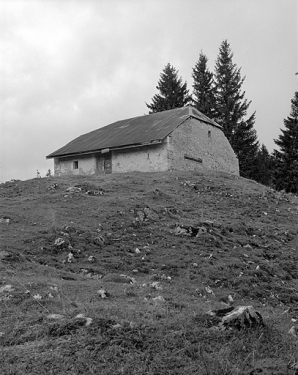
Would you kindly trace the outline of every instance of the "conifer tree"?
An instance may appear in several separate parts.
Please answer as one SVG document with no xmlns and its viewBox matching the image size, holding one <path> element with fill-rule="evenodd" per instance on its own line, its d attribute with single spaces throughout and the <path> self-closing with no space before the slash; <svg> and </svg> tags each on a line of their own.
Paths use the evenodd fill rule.
<svg viewBox="0 0 298 375">
<path fill-rule="evenodd" d="M 272 185 L 272 165 L 273 167 L 272 157 L 269 153 L 265 145 L 263 144 L 262 144 L 257 153 L 256 159 L 256 163 L 252 171 L 252 178 L 258 182 L 267 186 Z"/>
<path fill-rule="evenodd" d="M 281 133 L 278 139 L 274 140 L 275 144 L 279 147 L 280 150 L 274 150 L 274 177 L 275 187 L 279 190 L 283 189 L 287 192 L 298 193 L 298 91 L 294 93 L 294 97 L 291 101 L 291 109 L 290 116 L 283 120 L 285 129 L 281 129 Z"/>
<path fill-rule="evenodd" d="M 151 104 L 146 104 L 150 111 L 149 113 L 153 113 L 181 107 L 185 106 L 191 99 L 188 93 L 187 84 L 182 82 L 182 78 L 178 76 L 178 72 L 169 62 L 165 67 L 160 75 L 160 79 L 156 87 L 160 93 L 153 96 Z"/>
<path fill-rule="evenodd" d="M 239 159 L 240 175 L 251 179 L 253 171 L 253 165 L 255 165 L 257 152 L 259 147 L 256 131 L 253 127 L 255 120 L 255 112 L 247 119 L 245 119 L 249 107 L 251 103 L 245 99 L 245 92 L 240 91 L 245 78 L 241 78 L 241 69 L 236 66 L 233 62 L 233 54 L 227 39 L 220 44 L 219 54 L 216 61 L 214 78 L 215 82 L 215 95 L 216 99 L 215 112 L 215 121 L 222 126 L 224 132 Z"/>
<path fill-rule="evenodd" d="M 201 52 L 199 56 L 199 59 L 193 69 L 192 77 L 194 81 L 193 86 L 193 101 L 196 108 L 204 114 L 210 118 L 214 118 L 215 105 L 214 84 L 213 77 L 213 73 L 208 70 L 207 66 L 208 58 Z"/>
</svg>

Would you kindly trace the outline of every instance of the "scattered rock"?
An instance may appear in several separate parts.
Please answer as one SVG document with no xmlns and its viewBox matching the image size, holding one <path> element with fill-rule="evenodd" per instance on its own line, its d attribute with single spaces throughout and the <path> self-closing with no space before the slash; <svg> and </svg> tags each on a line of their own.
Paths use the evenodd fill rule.
<svg viewBox="0 0 298 375">
<path fill-rule="evenodd" d="M 85 320 L 85 326 L 90 326 L 93 320 L 92 318 L 86 317 L 85 318 L 84 314 L 80 313 L 82 314 L 78 314 L 74 319 L 78 319 Z"/>
<path fill-rule="evenodd" d="M 131 284 L 135 284 L 136 283 L 136 279 L 127 275 L 123 274 L 120 274 L 120 278 L 121 277 L 125 279 L 129 281 L 128 282 Z"/>
<path fill-rule="evenodd" d="M 148 207 L 146 207 L 142 209 L 139 208 L 135 210 L 136 219 L 134 220 L 141 222 L 149 220 L 155 221 L 159 220 L 159 216 L 155 211 Z"/>
<path fill-rule="evenodd" d="M 104 238 L 102 236 L 98 236 L 94 238 L 93 242 L 95 245 L 102 246 L 105 242 Z"/>
<path fill-rule="evenodd" d="M 68 192 L 73 193 L 80 192 L 81 190 L 81 188 L 77 187 L 69 187 L 65 190 Z"/>
<path fill-rule="evenodd" d="M 61 238 L 57 238 L 54 243 L 54 244 L 57 248 L 61 249 L 65 247 L 65 241 Z"/>
<path fill-rule="evenodd" d="M 7 293 L 12 292 L 15 290 L 13 286 L 9 284 L 6 285 L 0 288 L 0 293 L 9 292 Z"/>
<path fill-rule="evenodd" d="M 164 297 L 159 295 L 159 296 L 152 298 L 153 301 L 158 302 L 165 302 L 165 301 Z"/>
<path fill-rule="evenodd" d="M 157 221 L 159 218 L 158 214 L 148 207 L 145 207 L 144 210 L 145 218 L 153 221 Z"/>
<path fill-rule="evenodd" d="M 89 190 L 84 194 L 92 196 L 104 195 L 104 192 L 101 190 Z"/>
<path fill-rule="evenodd" d="M 212 289 L 208 286 L 207 287 L 206 285 L 205 290 L 208 294 L 215 295 Z"/>
<path fill-rule="evenodd" d="M 85 277 L 95 279 L 102 279 L 103 277 L 103 275 L 94 273 L 94 271 L 91 271 L 87 269 L 80 269 L 80 273 Z"/>
<path fill-rule="evenodd" d="M 97 260 L 96 259 L 95 257 L 91 255 L 91 256 L 88 257 L 88 261 L 92 263 L 93 263 Z"/>
<path fill-rule="evenodd" d="M 41 300 L 42 298 L 43 297 L 39 294 L 34 294 L 33 297 L 35 300 Z"/>
<path fill-rule="evenodd" d="M 85 325 L 88 326 L 90 326 L 93 320 L 92 318 L 86 317 L 86 321 Z"/>
<path fill-rule="evenodd" d="M 207 316 L 208 315 L 212 317 L 211 322 L 220 330 L 225 330 L 231 328 L 241 329 L 244 328 L 253 328 L 257 326 L 264 326 L 263 319 L 260 313 L 255 310 L 252 306 L 239 306 L 237 307 L 229 307 L 225 309 L 213 310 L 207 312 Z"/>
<path fill-rule="evenodd" d="M 72 252 L 70 252 L 67 256 L 67 262 L 69 263 L 73 263 L 75 261 L 74 256 Z"/>
<path fill-rule="evenodd" d="M 156 282 L 152 282 L 150 285 L 151 288 L 157 290 L 162 290 L 163 288 L 160 282 L 158 281 L 154 281 Z"/>
<path fill-rule="evenodd" d="M 10 218 L 5 216 L 6 217 L 1 218 L 0 221 L 1 224 L 11 224 L 11 219 Z"/>
<path fill-rule="evenodd" d="M 137 220 L 141 222 L 143 222 L 145 219 L 145 215 L 143 211 L 136 211 L 136 217 L 137 215 L 136 220 Z"/>
<path fill-rule="evenodd" d="M 58 184 L 56 183 L 52 183 L 48 188 L 48 190 L 54 190 L 58 188 Z"/>
<path fill-rule="evenodd" d="M 172 279 L 172 277 L 164 274 L 152 274 L 150 277 L 151 281 L 161 281 L 159 280 L 171 281 Z"/>
<path fill-rule="evenodd" d="M 188 234 L 188 229 L 182 228 L 181 226 L 177 226 L 174 231 L 174 234 L 177 235 L 188 235 L 189 233 Z"/>
<path fill-rule="evenodd" d="M 251 245 L 247 244 L 243 247 L 249 249 L 253 250 L 251 249 L 253 249 Z"/>
<path fill-rule="evenodd" d="M 104 299 L 110 297 L 110 293 L 109 293 L 105 290 L 102 288 L 97 291 L 97 292 L 100 297 Z"/>
<path fill-rule="evenodd" d="M 180 224 L 175 228 L 174 233 L 176 235 L 182 235 L 194 237 L 198 237 L 202 235 L 203 234 L 207 233 L 207 227 L 205 226 L 193 227 L 195 226 L 188 226 Z"/>
<path fill-rule="evenodd" d="M 298 327 L 296 326 L 292 326 L 288 332 L 289 334 L 295 337 L 297 337 L 298 335 Z"/>
<path fill-rule="evenodd" d="M 60 277 L 64 280 L 70 280 L 68 281 L 72 280 L 76 280 L 76 278 L 71 276 L 65 275 L 66 276 L 62 276 Z"/>
<path fill-rule="evenodd" d="M 224 304 L 231 305 L 234 303 L 234 299 L 233 299 L 232 295 L 228 295 L 228 296 L 221 297 L 220 300 L 220 301 L 224 303 Z"/>
<path fill-rule="evenodd" d="M 64 315 L 58 314 L 50 314 L 46 317 L 49 319 L 54 320 L 60 320 L 65 318 Z"/>
</svg>

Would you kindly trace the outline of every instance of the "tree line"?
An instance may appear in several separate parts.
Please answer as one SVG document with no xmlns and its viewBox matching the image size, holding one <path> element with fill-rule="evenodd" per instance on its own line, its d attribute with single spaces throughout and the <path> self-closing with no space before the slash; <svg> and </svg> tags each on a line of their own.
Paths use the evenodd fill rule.
<svg viewBox="0 0 298 375">
<path fill-rule="evenodd" d="M 201 51 L 199 58 L 192 70 L 193 86 L 193 91 L 190 95 L 187 85 L 178 74 L 178 70 L 169 63 L 163 69 L 156 87 L 159 92 L 152 97 L 151 103 L 146 105 L 151 113 L 182 107 L 191 102 L 193 106 L 201 112 L 221 125 L 223 131 L 239 160 L 240 175 L 276 189 L 294 193 L 298 193 L 298 92 L 296 92 L 291 102 L 291 112 L 288 118 L 283 121 L 285 129 L 281 129 L 281 134 L 274 142 L 279 148 L 270 154 L 265 145 L 259 143 L 257 133 L 254 128 L 256 113 L 248 114 L 251 102 L 246 99 L 242 86 L 246 77 L 241 77 L 241 70 L 233 61 L 233 53 L 227 39 L 221 43 L 213 72 L 208 69 L 208 57 Z"/>
</svg>

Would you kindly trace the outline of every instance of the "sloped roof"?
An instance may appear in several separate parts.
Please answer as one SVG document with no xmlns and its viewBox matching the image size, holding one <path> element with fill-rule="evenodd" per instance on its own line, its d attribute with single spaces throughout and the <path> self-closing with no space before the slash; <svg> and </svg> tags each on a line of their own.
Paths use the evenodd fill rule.
<svg viewBox="0 0 298 375">
<path fill-rule="evenodd" d="M 88 153 L 98 151 L 105 149 L 111 149 L 160 142 L 168 135 L 179 125 L 184 122 L 187 118 L 192 117 L 209 124 L 221 128 L 217 123 L 200 112 L 190 105 L 183 107 L 132 118 L 115 122 L 111 124 L 82 135 L 75 139 L 56 151 L 48 155 L 47 158 L 54 158 L 54 157 Z"/>
</svg>

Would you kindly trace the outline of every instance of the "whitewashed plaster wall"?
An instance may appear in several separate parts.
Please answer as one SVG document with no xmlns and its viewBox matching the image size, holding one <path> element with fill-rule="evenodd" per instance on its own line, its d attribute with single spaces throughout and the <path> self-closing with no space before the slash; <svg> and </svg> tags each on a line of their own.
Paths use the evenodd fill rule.
<svg viewBox="0 0 298 375">
<path fill-rule="evenodd" d="M 96 159 L 94 153 L 89 155 L 84 155 L 68 157 L 56 158 L 54 160 L 54 172 L 55 176 L 66 175 L 89 175 L 96 174 Z M 74 161 L 78 161 L 78 169 L 74 169 Z"/>
<path fill-rule="evenodd" d="M 168 169 L 167 146 L 166 142 L 162 143 L 162 144 L 133 148 L 125 150 L 113 151 L 112 154 L 112 172 L 122 172 L 141 171 L 145 172 L 158 171 L 165 171 Z"/>
</svg>

